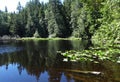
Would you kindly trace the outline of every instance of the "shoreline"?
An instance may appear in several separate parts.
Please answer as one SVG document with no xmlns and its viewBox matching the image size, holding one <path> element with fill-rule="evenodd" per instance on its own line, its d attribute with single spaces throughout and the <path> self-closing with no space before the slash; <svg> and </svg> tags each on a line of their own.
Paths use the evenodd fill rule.
<svg viewBox="0 0 120 82">
<path fill-rule="evenodd" d="M 25 41 L 34 40 L 32 41 L 36 40 L 34 41 L 41 40 L 82 40 L 79 38 L 38 38 L 30 37 L 18 38 L 10 37 L 12 38 L 0 38 L 0 42 L 5 41 Z"/>
<path fill-rule="evenodd" d="M 30 40 L 81 40 L 81 38 L 41 38 L 29 37 L 25 37 L 21 38 L 17 38 L 16 40 L 21 40 L 25 41 Z"/>
</svg>

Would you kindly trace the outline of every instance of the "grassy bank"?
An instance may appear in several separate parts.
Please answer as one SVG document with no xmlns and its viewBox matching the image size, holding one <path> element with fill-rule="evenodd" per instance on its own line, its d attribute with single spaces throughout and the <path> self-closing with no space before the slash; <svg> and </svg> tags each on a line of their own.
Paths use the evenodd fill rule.
<svg viewBox="0 0 120 82">
<path fill-rule="evenodd" d="M 30 37 L 26 37 L 24 38 L 18 38 L 17 40 L 27 41 L 28 40 L 82 40 L 79 38 L 38 38 Z"/>
</svg>

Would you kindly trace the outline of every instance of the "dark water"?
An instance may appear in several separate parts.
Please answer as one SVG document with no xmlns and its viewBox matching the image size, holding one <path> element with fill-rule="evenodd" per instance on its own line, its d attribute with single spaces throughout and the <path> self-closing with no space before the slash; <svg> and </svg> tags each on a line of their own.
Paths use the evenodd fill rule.
<svg viewBox="0 0 120 82">
<path fill-rule="evenodd" d="M 0 82 L 120 82 L 120 64 L 113 63 L 109 61 L 102 61 L 102 62 L 97 64 L 92 62 L 66 62 L 62 61 L 62 57 L 55 52 L 59 51 L 59 50 L 64 52 L 65 51 L 73 49 L 74 50 L 82 50 L 87 48 L 87 41 L 82 41 L 82 42 L 78 40 L 74 41 L 60 40 L 62 41 L 53 41 L 49 40 L 51 41 L 39 41 L 15 42 L 6 43 L 0 42 Z M 81 73 L 78 71 L 86 72 L 84 71 L 101 72 L 101 74 L 99 75 L 87 74 Z"/>
</svg>

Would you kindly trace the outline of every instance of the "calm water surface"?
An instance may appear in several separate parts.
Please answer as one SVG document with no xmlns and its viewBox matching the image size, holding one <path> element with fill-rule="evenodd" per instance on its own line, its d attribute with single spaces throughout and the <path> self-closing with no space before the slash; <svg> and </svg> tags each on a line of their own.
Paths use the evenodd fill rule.
<svg viewBox="0 0 120 82">
<path fill-rule="evenodd" d="M 62 57 L 55 52 L 60 51 L 64 51 L 62 52 L 69 50 L 82 50 L 88 48 L 87 41 L 83 41 L 75 40 L 77 41 L 58 40 L 54 41 L 50 40 L 51 41 L 27 41 L 21 42 L 23 41 L 15 42 L 11 42 L 3 43 L 5 42 L 0 42 L 0 82 L 120 82 L 120 64 L 113 63 L 109 61 L 103 61 L 100 63 L 96 64 L 92 62 L 64 62 Z M 83 71 L 81 72 L 90 71 L 100 72 L 103 74 L 99 75 L 85 74 L 83 74 L 75 71 Z"/>
</svg>

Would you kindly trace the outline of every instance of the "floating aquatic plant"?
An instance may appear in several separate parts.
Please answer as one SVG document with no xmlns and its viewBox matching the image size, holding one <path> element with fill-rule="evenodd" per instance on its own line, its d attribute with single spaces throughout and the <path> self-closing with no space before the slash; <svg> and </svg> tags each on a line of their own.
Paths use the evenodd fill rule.
<svg viewBox="0 0 120 82">
<path fill-rule="evenodd" d="M 105 60 L 109 60 L 114 61 L 113 58 L 113 56 L 117 54 L 118 55 L 120 55 L 120 50 L 119 49 L 111 48 L 107 48 L 103 49 L 95 48 L 96 49 L 93 48 L 89 50 L 77 51 L 73 50 L 67 51 L 63 53 L 60 53 L 64 56 L 70 58 L 71 61 L 92 61 L 96 62 Z"/>
</svg>

